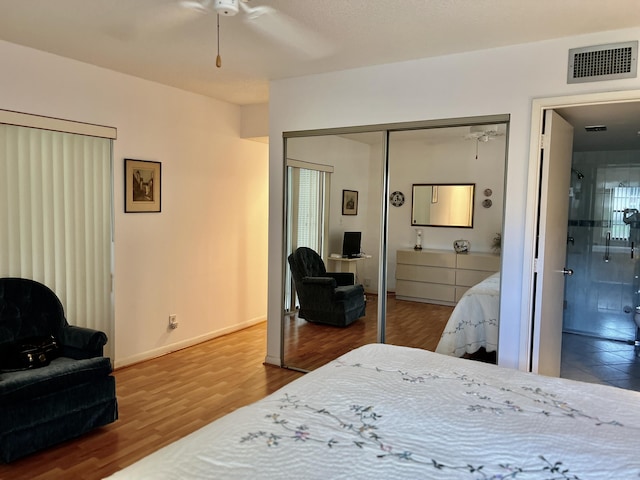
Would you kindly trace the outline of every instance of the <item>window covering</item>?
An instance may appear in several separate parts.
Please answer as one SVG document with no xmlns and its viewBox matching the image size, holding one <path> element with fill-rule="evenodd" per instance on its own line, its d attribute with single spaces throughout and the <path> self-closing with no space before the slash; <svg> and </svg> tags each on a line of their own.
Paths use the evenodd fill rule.
<svg viewBox="0 0 640 480">
<path fill-rule="evenodd" d="M 111 139 L 0 123 L 0 256 L 0 275 L 28 278 L 44 283 L 56 293 L 63 303 L 69 324 L 103 330 L 110 337 L 105 353 L 113 357 L 113 328 L 111 286 L 111 232 L 112 218 L 111 195 Z"/>
</svg>

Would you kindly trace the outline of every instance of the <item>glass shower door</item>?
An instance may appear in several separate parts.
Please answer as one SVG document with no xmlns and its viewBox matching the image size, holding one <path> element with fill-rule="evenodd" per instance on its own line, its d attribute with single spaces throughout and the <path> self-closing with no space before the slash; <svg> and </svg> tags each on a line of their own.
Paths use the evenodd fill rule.
<svg viewBox="0 0 640 480">
<path fill-rule="evenodd" d="M 636 214 L 640 209 L 640 167 L 631 165 L 587 165 L 573 169 L 567 245 L 567 264 L 575 273 L 566 279 L 563 331 L 570 333 L 575 333 L 602 338 L 627 341 L 635 338 L 636 327 L 633 318 L 636 305 L 640 305 L 639 287 L 640 266 L 638 262 L 640 238 L 640 213 Z"/>
</svg>

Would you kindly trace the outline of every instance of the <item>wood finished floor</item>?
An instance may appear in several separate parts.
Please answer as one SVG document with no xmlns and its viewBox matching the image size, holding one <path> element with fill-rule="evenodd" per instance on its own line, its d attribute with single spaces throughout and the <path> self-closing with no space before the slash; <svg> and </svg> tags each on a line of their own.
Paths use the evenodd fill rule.
<svg viewBox="0 0 640 480">
<path fill-rule="evenodd" d="M 263 365 L 266 352 L 266 324 L 263 323 L 165 356 L 120 369 L 115 372 L 120 418 L 114 423 L 73 440 L 7 465 L 0 464 L 0 480 L 56 480 L 60 479 L 87 480 L 101 479 L 238 408 L 258 400 L 302 375 L 296 371 Z M 377 298 L 369 295 L 366 316 L 345 329 L 312 324 L 296 319 L 287 321 L 287 365 L 311 370 L 358 346 L 376 341 Z M 452 308 L 396 300 L 389 296 L 387 308 L 388 318 L 387 343 L 415 346 L 434 350 Z"/>
<path fill-rule="evenodd" d="M 263 323 L 165 356 L 120 369 L 115 372 L 120 418 L 114 423 L 76 439 L 9 464 L 0 464 L 0 480 L 92 480 L 104 478 L 156 450 L 188 434 L 237 408 L 256 401 L 303 374 L 294 371 L 263 365 L 266 352 L 266 324 Z"/>
<path fill-rule="evenodd" d="M 367 294 L 366 316 L 356 321 L 346 328 L 336 327 L 309 323 L 295 315 L 290 316 L 285 322 L 285 366 L 307 370 L 312 370 L 345 353 L 356 347 L 377 341 L 377 324 L 378 296 Z M 387 296 L 386 335 L 385 343 L 421 348 L 434 351 L 454 307 L 398 300 L 392 295 Z"/>
</svg>

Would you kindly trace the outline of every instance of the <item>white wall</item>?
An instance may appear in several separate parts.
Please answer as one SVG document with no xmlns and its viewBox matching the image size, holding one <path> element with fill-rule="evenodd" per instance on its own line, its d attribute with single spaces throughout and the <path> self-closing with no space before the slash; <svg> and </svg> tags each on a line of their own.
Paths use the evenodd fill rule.
<svg viewBox="0 0 640 480">
<path fill-rule="evenodd" d="M 499 114 L 511 114 L 505 205 L 505 226 L 503 238 L 503 282 L 505 293 L 502 297 L 499 348 L 499 364 L 526 369 L 526 359 L 520 347 L 521 330 L 527 330 L 529 319 L 524 317 L 521 310 L 523 275 L 529 275 L 524 256 L 526 228 L 529 144 L 531 128 L 531 105 L 534 98 L 640 88 L 640 78 L 568 85 L 566 81 L 567 53 L 570 48 L 640 39 L 640 29 L 636 28 L 454 55 L 282 80 L 272 82 L 270 89 L 270 139 L 282 138 L 281 132 L 397 122 L 428 120 Z M 282 142 L 271 141 L 270 146 L 269 271 L 269 288 L 267 361 L 278 364 L 281 322 L 282 208 Z"/>
<path fill-rule="evenodd" d="M 115 278 L 115 364 L 122 365 L 154 356 L 263 320 L 266 314 L 268 165 L 266 144 L 240 139 L 241 107 L 151 82 L 1 41 L 0 108 L 116 127 L 119 133 L 114 143 Z M 162 212 L 151 214 L 123 214 L 123 158 L 162 161 Z M 180 327 L 173 331 L 167 330 L 168 314 L 177 314 Z"/>
</svg>

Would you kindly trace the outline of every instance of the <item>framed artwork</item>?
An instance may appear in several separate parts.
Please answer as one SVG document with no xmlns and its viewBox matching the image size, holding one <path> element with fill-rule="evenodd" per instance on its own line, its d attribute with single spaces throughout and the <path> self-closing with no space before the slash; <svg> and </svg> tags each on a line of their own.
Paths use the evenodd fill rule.
<svg viewBox="0 0 640 480">
<path fill-rule="evenodd" d="M 131 159 L 125 159 L 125 213 L 149 213 L 161 211 L 161 163 L 157 162 Z"/>
<path fill-rule="evenodd" d="M 358 191 L 348 190 L 343 190 L 342 205 L 342 215 L 357 215 L 358 205 Z"/>
</svg>

